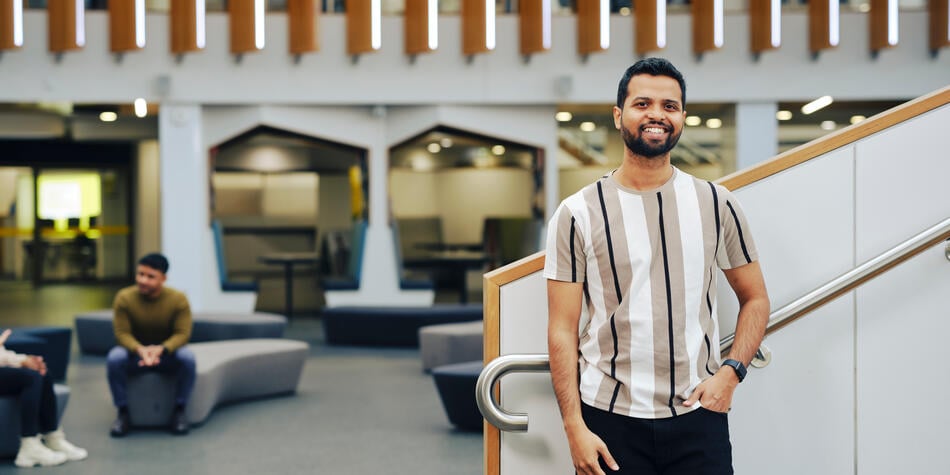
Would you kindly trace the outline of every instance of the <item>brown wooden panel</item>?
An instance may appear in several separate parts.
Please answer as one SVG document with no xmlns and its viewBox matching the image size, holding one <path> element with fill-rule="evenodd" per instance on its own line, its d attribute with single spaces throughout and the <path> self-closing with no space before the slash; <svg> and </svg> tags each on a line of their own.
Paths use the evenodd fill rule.
<svg viewBox="0 0 950 475">
<path fill-rule="evenodd" d="M 838 25 L 833 25 L 830 13 L 830 7 L 838 5 L 837 0 L 809 0 L 808 12 L 809 16 L 809 45 L 810 51 L 814 54 L 826 49 L 834 48 L 837 45 L 832 43 L 831 28 L 838 28 Z"/>
<path fill-rule="evenodd" d="M 635 45 L 635 49 L 638 55 L 645 55 L 650 52 L 660 50 L 665 47 L 665 38 L 658 38 L 658 31 L 665 31 L 666 18 L 665 9 L 661 12 L 658 7 L 657 0 L 634 0 Z"/>
<path fill-rule="evenodd" d="M 929 0 L 929 6 L 930 32 L 930 49 L 935 52 L 939 49 L 950 45 L 950 0 Z"/>
<path fill-rule="evenodd" d="M 18 23 L 22 29 L 22 0 L 0 0 L 0 50 L 5 50 L 18 48 L 22 42 L 22 30 L 18 41 L 16 38 L 14 27 L 14 21 L 18 15 Z M 15 10 L 15 6 L 21 7 Z"/>
<path fill-rule="evenodd" d="M 132 51 L 142 49 L 137 43 L 137 31 L 136 16 L 137 8 L 142 8 L 141 14 L 144 15 L 144 2 L 139 3 L 137 0 L 111 0 L 108 2 L 109 16 L 110 44 L 110 51 L 116 52 Z"/>
<path fill-rule="evenodd" d="M 79 35 L 82 30 L 77 27 L 77 17 L 82 19 L 84 6 L 75 0 L 49 0 L 47 5 L 48 21 L 48 47 L 50 52 L 63 52 L 82 48 L 84 41 Z"/>
<path fill-rule="evenodd" d="M 519 9 L 520 33 L 520 48 L 523 56 L 550 50 L 551 34 L 551 0 L 521 0 Z"/>
<path fill-rule="evenodd" d="M 256 31 L 255 0 L 228 0 L 229 27 L 230 33 L 230 51 L 233 53 L 240 53 L 253 52 L 258 50 L 256 43 Z"/>
<path fill-rule="evenodd" d="M 372 52 L 376 50 L 373 46 L 373 13 L 371 0 L 346 0 L 347 36 L 348 54 L 355 55 L 363 53 Z"/>
<path fill-rule="evenodd" d="M 598 0 L 577 0 L 577 20 L 578 50 L 579 54 L 586 55 L 591 53 L 605 51 L 606 49 L 601 43 L 601 32 L 610 27 L 606 24 L 602 24 L 603 15 L 601 13 L 601 8 L 610 8 Z"/>
<path fill-rule="evenodd" d="M 897 2 L 897 0 L 870 0 L 871 9 L 869 13 L 870 39 L 870 45 L 872 53 L 876 53 L 882 50 L 896 46 L 896 32 L 894 32 L 895 38 L 894 44 L 889 43 L 889 36 L 892 36 L 889 27 L 889 6 L 890 2 Z"/>
<path fill-rule="evenodd" d="M 287 5 L 288 27 L 288 40 L 289 52 L 293 54 L 300 54 L 319 50 L 316 22 L 319 14 L 319 10 L 316 6 L 316 0 L 288 0 Z"/>
<path fill-rule="evenodd" d="M 198 20 L 196 0 L 171 0 L 170 13 L 170 20 L 171 52 L 178 54 L 195 51 L 203 50 L 204 44 L 199 44 L 198 25 Z"/>
<path fill-rule="evenodd" d="M 491 51 L 493 45 L 489 45 L 486 37 L 487 31 L 487 22 L 486 17 L 488 13 L 495 13 L 487 11 L 487 4 L 486 0 L 462 0 L 462 7 L 461 11 L 462 21 L 462 46 L 463 54 L 468 55 L 472 55 Z"/>
<path fill-rule="evenodd" d="M 405 29 L 405 53 L 412 55 L 434 51 L 429 42 L 429 27 L 430 15 L 438 16 L 438 12 L 429 10 L 429 0 L 405 0 L 405 7 L 404 17 Z"/>
<path fill-rule="evenodd" d="M 749 0 L 750 30 L 751 50 L 755 55 L 765 51 L 778 48 L 773 43 L 772 30 L 771 26 L 773 14 L 780 15 L 780 8 L 775 12 L 772 11 L 772 0 Z"/>
<path fill-rule="evenodd" d="M 719 8 L 718 17 L 723 19 L 723 6 L 721 2 L 718 3 L 714 0 L 693 0 L 691 7 L 692 25 L 692 36 L 693 50 L 694 54 L 699 55 L 709 51 L 713 51 L 719 49 L 721 45 L 717 45 L 716 38 L 716 9 Z M 724 27 L 721 23 L 718 27 L 722 28 Z"/>
</svg>

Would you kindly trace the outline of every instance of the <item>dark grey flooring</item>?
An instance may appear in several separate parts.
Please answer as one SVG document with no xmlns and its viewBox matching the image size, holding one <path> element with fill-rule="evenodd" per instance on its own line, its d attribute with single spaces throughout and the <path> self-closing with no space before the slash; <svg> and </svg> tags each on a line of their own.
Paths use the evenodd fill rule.
<svg viewBox="0 0 950 475">
<path fill-rule="evenodd" d="M 217 408 L 206 422 L 184 437 L 176 437 L 161 431 L 138 431 L 123 439 L 111 439 L 107 432 L 114 415 L 106 385 L 103 358 L 73 355 L 67 379 L 73 393 L 62 423 L 69 438 L 91 452 L 88 460 L 45 469 L 16 470 L 10 459 L 0 459 L 0 473 L 137 474 L 275 473 L 394 474 L 482 474 L 482 434 L 457 431 L 447 422 L 431 377 L 422 372 L 418 350 L 331 346 L 324 343 L 319 318 L 300 317 L 290 323 L 286 337 L 309 341 L 312 350 L 296 395 L 244 402 Z M 115 289 L 108 286 L 49 286 L 34 292 L 28 285 L 4 282 L 0 286 L 0 327 L 23 325 L 70 325 L 76 311 L 108 307 Z"/>
</svg>

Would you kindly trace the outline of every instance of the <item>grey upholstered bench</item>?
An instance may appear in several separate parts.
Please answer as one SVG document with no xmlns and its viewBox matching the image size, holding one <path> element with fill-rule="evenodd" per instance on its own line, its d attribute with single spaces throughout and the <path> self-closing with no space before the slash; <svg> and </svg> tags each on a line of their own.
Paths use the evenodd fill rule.
<svg viewBox="0 0 950 475">
<path fill-rule="evenodd" d="M 419 344 L 423 370 L 427 372 L 436 367 L 454 363 L 459 363 L 483 359 L 483 321 L 473 321 L 472 322 L 450 323 L 425 326 L 419 329 Z"/>
<path fill-rule="evenodd" d="M 0 398 L 0 458 L 12 457 L 16 455 L 19 449 L 21 421 L 20 412 L 20 404 L 18 399 L 12 396 L 4 396 Z M 54 384 L 54 390 L 57 401 L 57 421 L 61 420 L 64 411 L 69 399 L 70 391 L 67 386 L 59 384 Z"/>
<path fill-rule="evenodd" d="M 445 365 L 433 368 L 432 375 L 446 414 L 450 422 L 461 430 L 472 431 L 481 431 L 483 427 L 483 420 L 475 399 L 475 393 L 477 380 L 483 368 L 482 360 Z"/>
<path fill-rule="evenodd" d="M 417 347 L 419 343 L 419 329 L 424 326 L 438 324 L 482 320 L 483 316 L 482 304 L 453 305 L 449 304 L 438 304 L 433 306 L 423 307 L 332 307 L 324 309 L 321 315 L 326 341 L 331 344 Z"/>
<path fill-rule="evenodd" d="M 190 423 L 197 424 L 205 420 L 217 404 L 266 396 L 292 393 L 296 391 L 309 350 L 307 342 L 284 339 L 241 339 L 236 340 L 195 343 L 188 346 L 195 353 L 197 370 L 196 384 L 187 408 L 187 418 Z M 150 372 L 131 377 L 129 383 L 130 418 L 133 425 L 142 427 L 167 425 L 173 411 L 175 382 L 171 376 Z"/>
<path fill-rule="evenodd" d="M 190 341 L 194 343 L 211 341 L 252 338 L 281 338 L 287 325 L 287 318 L 281 315 L 267 313 L 235 314 L 194 312 L 193 317 L 193 329 Z M 75 315 L 76 333 L 80 351 L 85 354 L 105 355 L 116 344 L 112 324 L 113 313 L 111 309 L 104 309 Z"/>
</svg>

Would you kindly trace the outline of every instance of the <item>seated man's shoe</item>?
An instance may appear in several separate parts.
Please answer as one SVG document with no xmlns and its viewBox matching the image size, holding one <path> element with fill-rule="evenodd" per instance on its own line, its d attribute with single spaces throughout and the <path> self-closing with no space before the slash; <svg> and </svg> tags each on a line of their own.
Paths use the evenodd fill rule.
<svg viewBox="0 0 950 475">
<path fill-rule="evenodd" d="M 110 435 L 113 437 L 122 437 L 128 434 L 130 427 L 130 420 L 128 412 L 120 411 L 116 419 L 113 423 L 110 430 Z"/>
<path fill-rule="evenodd" d="M 189 431 L 189 424 L 186 416 L 186 412 L 184 408 L 176 408 L 173 414 L 170 426 L 171 426 L 171 432 L 176 435 L 186 435 Z"/>
</svg>

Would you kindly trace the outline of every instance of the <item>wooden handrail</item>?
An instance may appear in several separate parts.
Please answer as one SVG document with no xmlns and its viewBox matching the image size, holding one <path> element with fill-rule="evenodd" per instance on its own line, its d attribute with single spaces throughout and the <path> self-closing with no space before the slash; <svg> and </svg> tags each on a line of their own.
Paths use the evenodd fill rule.
<svg viewBox="0 0 950 475">
<path fill-rule="evenodd" d="M 836 149 L 856 142 L 867 137 L 950 103 L 950 85 L 929 94 L 925 95 L 841 130 L 783 153 L 770 160 L 722 178 L 716 182 L 732 190 L 740 188 L 801 164 Z M 484 309 L 484 360 L 486 364 L 500 355 L 500 290 L 502 286 L 542 270 L 544 265 L 544 251 L 529 256 L 485 274 L 483 295 Z M 485 421 L 484 426 L 484 466 L 487 474 L 499 474 L 500 460 L 500 431 Z"/>
</svg>

